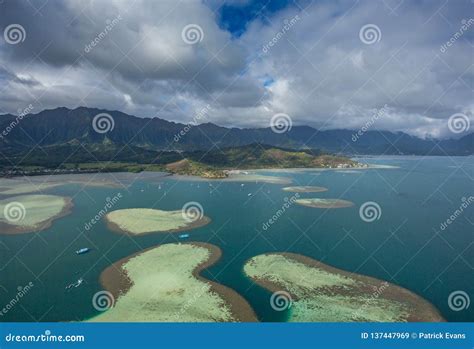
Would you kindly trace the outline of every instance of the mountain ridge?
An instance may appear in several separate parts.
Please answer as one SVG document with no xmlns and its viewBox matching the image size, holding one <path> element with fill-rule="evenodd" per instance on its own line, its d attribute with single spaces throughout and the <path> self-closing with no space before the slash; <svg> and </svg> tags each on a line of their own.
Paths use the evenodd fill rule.
<svg viewBox="0 0 474 349">
<path fill-rule="evenodd" d="M 118 144 L 128 144 L 145 149 L 178 151 L 207 150 L 217 147 L 230 147 L 241 146 L 253 143 L 259 143 L 294 149 L 319 149 L 328 152 L 350 155 L 376 155 L 380 154 L 391 155 L 474 155 L 474 132 L 457 139 L 437 140 L 433 139 L 423 139 L 400 132 L 370 130 L 365 132 L 354 141 L 354 136 L 358 131 L 345 129 L 333 130 L 319 130 L 309 126 L 293 126 L 289 131 L 282 133 L 274 133 L 270 127 L 262 128 L 241 128 L 220 126 L 209 122 L 195 125 L 179 123 L 155 117 L 151 118 L 140 118 L 123 112 L 96 108 L 80 107 L 73 109 L 60 107 L 53 109 L 47 109 L 34 114 L 27 114 L 5 135 L 0 138 L 0 148 L 5 154 L 20 153 L 28 147 L 54 145 L 76 142 L 93 144 L 108 141 Z M 97 133 L 91 124 L 95 116 L 104 112 L 113 118 L 113 129 L 105 133 Z M 19 117 L 11 114 L 0 115 L 0 129 L 5 131 Z"/>
</svg>

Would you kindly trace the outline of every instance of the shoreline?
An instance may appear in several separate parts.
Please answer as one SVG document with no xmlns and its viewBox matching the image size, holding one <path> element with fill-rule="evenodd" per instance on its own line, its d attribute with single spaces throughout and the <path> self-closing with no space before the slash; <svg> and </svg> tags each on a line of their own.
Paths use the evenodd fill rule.
<svg viewBox="0 0 474 349">
<path fill-rule="evenodd" d="M 118 234 L 124 234 L 132 237 L 139 236 L 143 236 L 151 234 L 157 234 L 178 233 L 184 231 L 196 229 L 202 227 L 211 223 L 212 221 L 210 217 L 204 216 L 197 220 L 192 222 L 185 226 L 180 228 L 170 229 L 163 231 L 152 231 L 141 233 L 134 233 L 126 229 L 122 228 L 116 223 L 112 222 L 107 216 L 109 215 L 107 213 L 103 218 L 106 223 L 107 228 L 111 231 Z"/>
<path fill-rule="evenodd" d="M 324 187 L 314 186 L 288 186 L 290 187 L 285 187 L 281 189 L 286 192 L 301 193 L 315 193 L 324 192 L 328 191 L 328 188 Z"/>
<path fill-rule="evenodd" d="M 71 197 L 61 197 L 64 199 L 65 203 L 64 207 L 59 213 L 54 216 L 42 221 L 38 223 L 34 226 L 24 226 L 11 224 L 0 222 L 0 235 L 13 235 L 39 232 L 49 228 L 55 220 L 59 219 L 68 215 L 72 212 L 72 208 L 75 207 Z"/>
<path fill-rule="evenodd" d="M 355 203 L 351 201 L 340 199 L 336 199 L 316 198 L 318 199 L 310 198 L 299 199 L 295 200 L 295 203 L 301 206 L 312 208 L 327 209 L 332 209 L 347 208 L 355 206 Z M 319 202 L 312 201 L 310 200 L 319 200 Z"/>
<path fill-rule="evenodd" d="M 204 261 L 195 267 L 192 273 L 193 277 L 204 283 L 210 284 L 210 290 L 220 296 L 229 308 L 232 315 L 237 321 L 244 322 L 258 322 L 258 318 L 248 302 L 242 296 L 232 289 L 226 286 L 207 279 L 200 275 L 201 272 L 219 261 L 222 255 L 221 249 L 217 246 L 202 242 L 188 242 L 183 244 L 193 245 L 205 248 L 209 251 L 209 257 Z M 133 281 L 129 279 L 127 274 L 123 267 L 128 261 L 137 256 L 158 247 L 163 245 L 160 244 L 135 253 L 127 257 L 121 259 L 115 262 L 102 271 L 99 278 L 99 282 L 104 289 L 112 293 L 116 302 L 121 295 L 125 295 L 133 285 Z"/>
<path fill-rule="evenodd" d="M 407 317 L 406 322 L 446 322 L 438 309 L 430 302 L 414 292 L 396 284 L 369 276 L 351 272 L 340 269 L 321 262 L 305 255 L 288 252 L 279 252 L 275 253 L 266 253 L 261 255 L 280 255 L 286 258 L 303 264 L 308 267 L 315 267 L 332 274 L 338 274 L 358 282 L 362 285 L 355 290 L 350 291 L 346 290 L 344 295 L 350 295 L 364 292 L 374 295 L 374 288 L 379 289 L 385 284 L 389 285 L 381 292 L 383 298 L 407 305 L 411 311 Z M 275 292 L 280 291 L 285 288 L 277 282 L 273 282 L 265 279 L 251 277 L 246 274 L 245 275 L 251 280 L 270 292 Z M 299 298 L 288 290 L 284 290 L 290 293 L 293 299 L 297 301 Z M 253 257 L 246 261 L 244 265 L 248 263 Z M 376 297 L 378 299 L 380 295 Z"/>
<path fill-rule="evenodd" d="M 155 171 L 148 169 L 138 172 L 130 171 L 99 169 L 95 170 L 93 169 L 73 170 L 69 169 L 65 170 L 51 169 L 51 170 L 46 169 L 27 173 L 21 171 L 16 173 L 0 173 L 0 178 L 6 179 L 22 177 L 32 177 L 66 175 L 85 174 L 83 175 L 101 173 L 105 174 L 110 173 L 135 173 L 137 174 L 145 172 L 160 173 L 166 173 L 166 176 L 172 176 L 193 177 L 205 180 L 223 180 L 232 178 L 230 177 L 206 177 L 187 174 L 177 174 L 172 172 L 168 172 L 161 169 Z M 237 169 L 233 168 L 229 168 L 215 169 L 217 170 L 226 172 L 230 174 L 245 171 L 263 171 L 286 172 L 313 171 L 328 171 L 335 170 L 339 171 L 356 170 L 379 169 L 390 169 L 399 168 L 399 166 L 371 164 L 366 164 L 368 166 L 339 167 L 290 167 L 286 168 L 282 167 L 246 168 L 241 168 Z"/>
</svg>

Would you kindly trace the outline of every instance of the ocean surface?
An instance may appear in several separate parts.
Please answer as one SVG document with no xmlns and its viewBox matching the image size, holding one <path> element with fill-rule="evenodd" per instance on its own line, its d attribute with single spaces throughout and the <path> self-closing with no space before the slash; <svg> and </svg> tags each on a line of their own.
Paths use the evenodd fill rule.
<svg viewBox="0 0 474 349">
<path fill-rule="evenodd" d="M 474 157 L 393 157 L 358 158 L 370 164 L 397 166 L 392 168 L 342 171 L 338 170 L 284 171 L 261 170 L 259 174 L 291 178 L 293 185 L 314 185 L 329 188 L 325 193 L 299 193 L 301 198 L 338 198 L 354 202 L 354 207 L 337 209 L 319 209 L 292 204 L 265 230 L 263 226 L 295 194 L 281 190 L 287 185 L 249 182 L 192 181 L 156 175 L 138 174 L 116 188 L 70 184 L 49 189 L 45 193 L 73 197 L 74 206 L 72 214 L 56 220 L 50 228 L 40 232 L 14 235 L 0 235 L 0 310 L 20 293 L 24 293 L 16 304 L 0 316 L 0 321 L 80 321 L 98 314 L 92 304 L 92 296 L 100 290 L 99 275 L 110 263 L 154 245 L 180 241 L 177 234 L 154 234 L 132 237 L 111 232 L 102 219 L 87 231 L 84 226 L 107 204 L 107 199 L 121 193 L 122 197 L 112 209 L 150 207 L 166 210 L 178 210 L 189 201 L 200 202 L 205 214 L 213 220 L 209 225 L 189 231 L 189 241 L 202 241 L 218 245 L 223 251 L 222 260 L 202 273 L 205 277 L 231 287 L 248 300 L 262 321 L 285 321 L 288 313 L 274 311 L 269 303 L 270 293 L 251 282 L 242 272 L 243 265 L 251 257 L 262 253 L 285 251 L 303 254 L 335 267 L 389 281 L 411 290 L 434 304 L 448 321 L 474 321 L 474 304 L 458 311 L 449 306 L 448 298 L 452 292 L 463 291 L 474 301 L 474 203 L 462 211 L 451 223 L 443 225 L 474 192 Z M 360 218 L 359 207 L 368 201 L 379 204 L 378 218 L 369 223 Z M 84 277 L 84 285 L 65 291 L 65 286 Z M 89 246 L 93 251 L 83 255 L 76 255 L 75 250 Z M 93 174 L 89 177 L 116 178 L 119 174 Z M 26 293 L 20 289 L 28 284 L 32 285 Z"/>
</svg>

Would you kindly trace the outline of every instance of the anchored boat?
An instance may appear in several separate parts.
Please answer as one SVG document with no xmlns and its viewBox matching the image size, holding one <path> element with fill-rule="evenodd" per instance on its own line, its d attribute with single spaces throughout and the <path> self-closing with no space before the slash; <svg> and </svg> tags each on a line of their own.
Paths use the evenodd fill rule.
<svg viewBox="0 0 474 349">
<path fill-rule="evenodd" d="M 82 248 L 76 251 L 76 253 L 77 255 L 84 254 L 90 251 L 90 248 Z"/>
</svg>

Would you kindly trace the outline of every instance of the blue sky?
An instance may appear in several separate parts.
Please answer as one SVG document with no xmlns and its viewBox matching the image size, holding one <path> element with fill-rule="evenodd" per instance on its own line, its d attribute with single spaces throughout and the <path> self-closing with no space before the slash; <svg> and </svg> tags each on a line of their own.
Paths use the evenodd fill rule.
<svg viewBox="0 0 474 349">
<path fill-rule="evenodd" d="M 232 2 L 234 3 L 224 4 L 219 7 L 219 23 L 221 27 L 232 33 L 232 35 L 237 37 L 243 34 L 246 30 L 247 24 L 253 20 L 258 19 L 262 21 L 266 21 L 266 18 L 274 16 L 273 14 L 284 9 L 289 6 L 296 6 L 297 3 L 289 0 L 252 0 L 244 2 L 243 4 Z"/>
<path fill-rule="evenodd" d="M 47 108 L 88 106 L 121 111 L 142 117 L 157 117 L 179 122 L 191 122 L 198 111 L 210 106 L 204 122 L 237 127 L 267 127 L 275 114 L 285 113 L 295 125 L 308 125 L 323 129 L 361 129 L 370 124 L 371 129 L 401 131 L 423 137 L 460 137 L 468 132 L 453 133 L 448 126 L 452 115 L 458 115 L 474 125 L 472 89 L 474 78 L 473 55 L 474 19 L 470 17 L 474 4 L 471 0 L 425 1 L 378 0 L 300 0 L 296 1 L 282 0 L 190 0 L 179 2 L 174 0 L 96 1 L 56 0 L 6 0 L 0 3 L 0 27 L 4 35 L 0 36 L 0 113 L 17 113 L 31 104 L 35 113 Z M 8 36 L 11 28 L 16 29 L 20 40 Z"/>
</svg>

